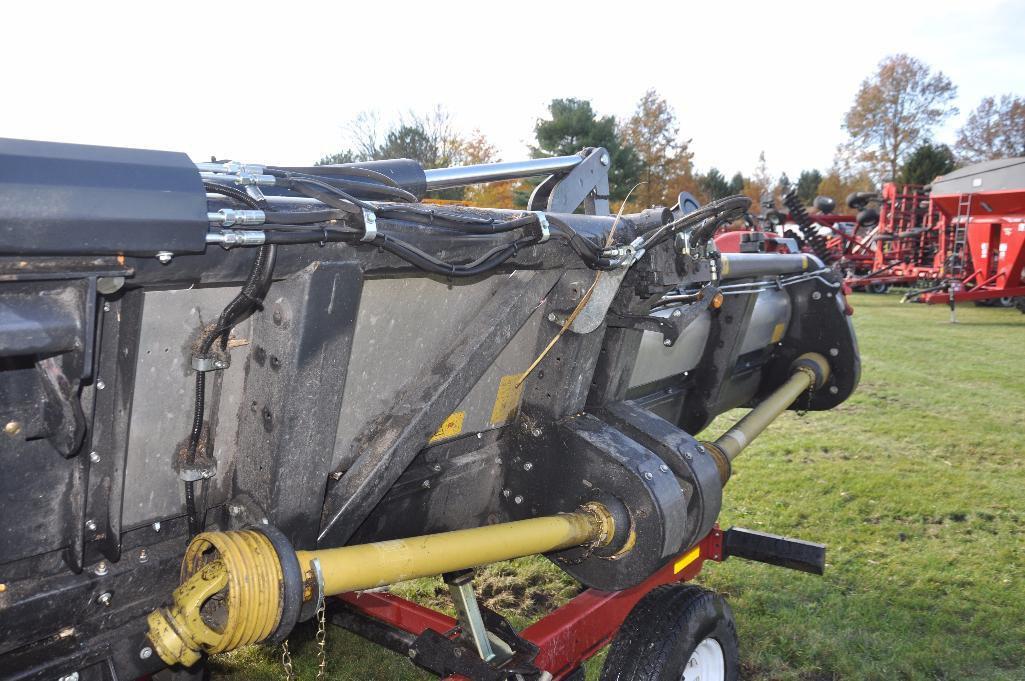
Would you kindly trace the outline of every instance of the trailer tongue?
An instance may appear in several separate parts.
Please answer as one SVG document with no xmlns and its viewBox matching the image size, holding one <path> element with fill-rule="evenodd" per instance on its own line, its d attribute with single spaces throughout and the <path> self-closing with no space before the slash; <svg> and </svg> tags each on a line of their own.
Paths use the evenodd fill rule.
<svg viewBox="0 0 1025 681">
<path fill-rule="evenodd" d="M 429 672 L 485 679 L 569 677 L 623 626 L 606 666 L 607 677 L 628 675 L 646 638 L 672 641 L 684 663 L 736 678 L 736 643 L 728 607 L 720 597 L 688 585 L 663 586 L 694 577 L 704 561 L 736 556 L 818 573 L 825 566 L 822 546 L 716 525 L 735 457 L 786 409 L 825 410 L 843 402 L 857 386 L 861 364 L 840 277 L 811 254 L 718 253 L 711 236 L 749 208 L 744 196 L 610 215 L 607 151 L 587 148 L 575 156 L 427 171 L 409 159 L 300 169 L 229 161 L 194 164 L 181 154 L 4 140 L 0 145 L 0 359 L 3 476 L 0 480 L 0 676 L 7 678 L 135 678 L 169 666 L 199 668 L 206 657 L 257 642 L 281 643 L 300 621 L 329 621 L 403 653 Z M 467 568 L 542 553 L 588 590 L 523 632 L 477 603 Z M 432 190 L 533 176 L 542 176 L 524 211 L 424 204 Z M 458 621 L 369 588 L 443 573 L 459 612 Z M 695 439 L 718 415 L 741 406 L 752 410 L 714 442 Z M 702 624 L 664 632 L 645 622 L 674 620 L 666 610 L 694 612 Z"/>
</svg>

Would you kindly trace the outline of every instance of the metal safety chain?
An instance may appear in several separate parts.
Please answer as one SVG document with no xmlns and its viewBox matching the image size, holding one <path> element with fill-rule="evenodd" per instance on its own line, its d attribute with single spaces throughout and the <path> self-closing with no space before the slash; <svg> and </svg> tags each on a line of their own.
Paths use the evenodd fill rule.
<svg viewBox="0 0 1025 681">
<path fill-rule="evenodd" d="M 321 681 L 326 678 L 326 603 L 322 594 L 319 599 L 316 612 L 317 624 L 317 632 L 315 638 L 318 649 L 317 654 L 318 662 L 317 681 Z M 287 639 L 282 644 L 282 652 L 281 661 L 285 674 L 285 681 L 296 681 L 296 676 Z"/>
</svg>

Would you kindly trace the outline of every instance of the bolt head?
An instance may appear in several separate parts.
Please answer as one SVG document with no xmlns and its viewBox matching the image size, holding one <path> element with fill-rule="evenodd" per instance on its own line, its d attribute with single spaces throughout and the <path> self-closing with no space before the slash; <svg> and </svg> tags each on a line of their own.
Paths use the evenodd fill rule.
<svg viewBox="0 0 1025 681">
<path fill-rule="evenodd" d="M 513 500 L 515 504 L 522 504 L 524 499 L 522 495 L 516 495 Z"/>
<path fill-rule="evenodd" d="M 839 350 L 836 348 L 830 348 L 829 353 L 829 355 L 835 357 L 839 355 Z"/>
<path fill-rule="evenodd" d="M 112 596 L 110 592 L 104 592 L 97 597 L 97 603 L 98 603 L 106 607 L 110 606 L 112 600 Z"/>
<path fill-rule="evenodd" d="M 97 527 L 97 525 L 95 521 L 91 519 L 90 519 L 85 522 L 85 526 L 88 530 L 92 531 L 96 531 Z"/>
<path fill-rule="evenodd" d="M 685 458 L 688 460 L 692 460 L 694 455 L 689 452 L 685 452 Z"/>
<path fill-rule="evenodd" d="M 435 463 L 432 467 L 432 470 L 436 472 L 440 472 L 442 469 L 441 465 L 439 463 Z"/>
<path fill-rule="evenodd" d="M 644 472 L 643 476 L 646 480 L 650 480 L 654 477 L 652 473 L 649 471 L 645 471 L 647 472 Z"/>
<path fill-rule="evenodd" d="M 21 432 L 22 428 L 21 423 L 15 420 L 11 420 L 5 424 L 4 430 L 5 434 L 13 437 L 17 435 Z"/>
<path fill-rule="evenodd" d="M 103 306 L 103 311 L 106 312 L 110 312 L 110 310 L 111 308 L 109 303 L 104 303 Z"/>
<path fill-rule="evenodd" d="M 669 472 L 669 468 L 666 464 L 662 464 L 658 467 L 661 472 L 665 473 Z"/>
<path fill-rule="evenodd" d="M 814 293 L 813 291 L 812 296 L 811 296 L 813 300 L 820 300 L 822 296 L 820 292 L 816 291 Z"/>
<path fill-rule="evenodd" d="M 547 319 L 552 322 L 556 322 L 557 321 L 557 317 L 555 313 L 553 312 L 548 314 Z"/>
<path fill-rule="evenodd" d="M 242 513 L 242 506 L 239 504 L 229 504 L 228 511 L 231 516 L 237 516 Z"/>
<path fill-rule="evenodd" d="M 97 390 L 104 390 L 106 386 L 105 387 L 105 382 L 102 380 L 97 380 L 95 386 Z"/>
<path fill-rule="evenodd" d="M 838 394 L 839 390 L 837 386 L 830 386 L 829 390 L 830 394 L 834 395 Z"/>
<path fill-rule="evenodd" d="M 148 659 L 152 656 L 153 652 L 152 648 L 148 646 L 141 648 L 139 653 L 139 657 L 144 660 Z"/>
<path fill-rule="evenodd" d="M 149 559 L 147 550 L 144 548 L 140 550 L 138 557 L 140 563 L 146 563 Z"/>
<path fill-rule="evenodd" d="M 430 480 L 424 480 L 422 483 L 422 487 L 426 489 L 426 488 L 430 488 L 431 486 Z"/>
<path fill-rule="evenodd" d="M 531 435 L 536 438 L 541 436 L 544 432 L 539 428 L 534 427 L 531 431 Z"/>
<path fill-rule="evenodd" d="M 107 575 L 108 569 L 107 564 L 105 561 L 101 561 L 95 566 L 94 573 L 99 576 Z"/>
<path fill-rule="evenodd" d="M 682 314 L 681 310 L 677 309 L 678 310 L 674 310 L 672 314 L 673 317 L 680 317 Z"/>
<path fill-rule="evenodd" d="M 101 459 L 100 455 L 97 452 L 93 451 L 94 452 L 90 452 L 89 458 L 92 463 L 99 463 Z"/>
<path fill-rule="evenodd" d="M 528 462 L 524 463 L 523 468 L 524 470 L 529 472 L 533 468 L 533 464 L 531 462 Z"/>
<path fill-rule="evenodd" d="M 227 367 L 227 363 L 225 361 L 221 360 L 216 360 L 214 363 L 214 367 L 218 369 L 223 369 Z"/>
<path fill-rule="evenodd" d="M 663 345 L 669 347 L 667 346 L 672 346 L 673 342 L 668 338 L 663 340 Z"/>
<path fill-rule="evenodd" d="M 161 524 L 158 520 L 158 522 L 154 522 L 152 525 L 152 529 L 156 532 L 160 532 L 161 528 Z"/>
<path fill-rule="evenodd" d="M 173 252 L 167 251 L 159 251 L 156 255 L 157 260 L 162 264 L 168 264 L 172 260 L 174 256 Z"/>
<path fill-rule="evenodd" d="M 503 497 L 508 498 L 511 496 L 511 490 L 507 489 L 503 489 L 502 492 Z"/>
<path fill-rule="evenodd" d="M 600 158 L 600 163 L 604 166 L 609 166 L 610 162 L 610 157 L 608 153 L 602 153 L 601 157 Z"/>
</svg>

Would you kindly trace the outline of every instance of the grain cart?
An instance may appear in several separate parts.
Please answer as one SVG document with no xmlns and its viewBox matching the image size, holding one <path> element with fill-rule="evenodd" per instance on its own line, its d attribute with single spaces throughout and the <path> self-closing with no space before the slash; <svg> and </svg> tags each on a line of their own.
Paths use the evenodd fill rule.
<svg viewBox="0 0 1025 681">
<path fill-rule="evenodd" d="M 441 676 L 481 679 L 573 678 L 587 658 L 612 640 L 604 678 L 737 678 L 737 643 L 729 606 L 716 594 L 683 583 L 706 561 L 738 556 L 813 572 L 824 568 L 823 546 L 715 524 L 735 459 L 784 409 L 827 410 L 848 398 L 859 380 L 858 352 L 839 278 L 811 254 L 717 253 L 710 239 L 716 228 L 748 210 L 744 196 L 610 216 L 607 151 L 588 148 L 573 156 L 426 171 L 410 159 L 292 169 L 224 160 L 197 164 L 179 153 L 5 140 L 0 141 L 0 570 L 0 677 L 7 679 L 131 679 L 156 673 L 199 678 L 207 657 L 254 643 L 281 644 L 299 621 L 344 626 Z M 587 588 L 574 600 L 522 632 L 476 601 L 471 568 L 533 553 L 544 555 Z M 424 205 L 429 192 L 490 181 L 542 176 L 525 211 Z M 444 575 L 460 617 L 454 619 L 373 589 L 426 574 Z M 752 410 L 717 439 L 695 439 L 717 415 L 742 405 Z"/>
</svg>

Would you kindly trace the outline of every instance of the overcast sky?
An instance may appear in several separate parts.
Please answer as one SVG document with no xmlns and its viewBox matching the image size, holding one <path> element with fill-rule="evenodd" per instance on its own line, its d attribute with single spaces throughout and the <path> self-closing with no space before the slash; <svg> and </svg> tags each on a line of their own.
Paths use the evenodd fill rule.
<svg viewBox="0 0 1025 681">
<path fill-rule="evenodd" d="M 697 167 L 751 173 L 763 149 L 772 174 L 828 167 L 843 135 L 840 124 L 858 86 L 885 55 L 904 51 L 945 72 L 958 85 L 961 114 L 937 136 L 949 143 L 963 118 L 986 95 L 1012 92 L 1025 96 L 1025 3 L 992 0 L 911 2 L 870 0 L 850 3 L 692 2 L 405 2 L 309 3 L 282 0 L 274 3 L 248 2 L 9 2 L 0 16 L 0 56 L 3 66 L 0 136 L 177 150 L 203 161 L 211 155 L 253 162 L 303 165 L 344 146 L 346 125 L 360 110 L 378 110 L 386 120 L 406 111 L 443 105 L 463 130 L 481 129 L 500 149 L 504 161 L 525 157 L 535 122 L 553 97 L 589 98 L 599 112 L 627 117 L 646 88 L 654 87 L 675 106 L 683 136 L 691 138 Z"/>
</svg>

